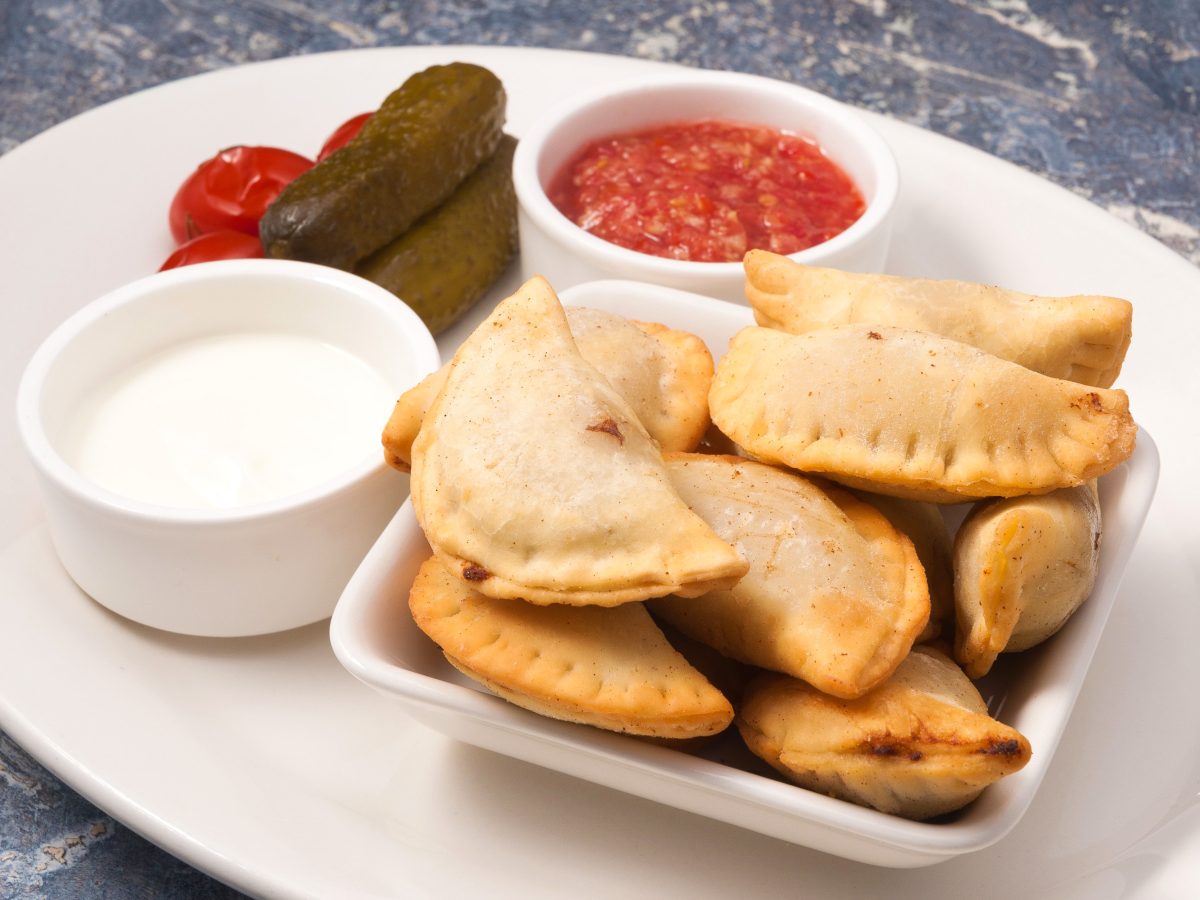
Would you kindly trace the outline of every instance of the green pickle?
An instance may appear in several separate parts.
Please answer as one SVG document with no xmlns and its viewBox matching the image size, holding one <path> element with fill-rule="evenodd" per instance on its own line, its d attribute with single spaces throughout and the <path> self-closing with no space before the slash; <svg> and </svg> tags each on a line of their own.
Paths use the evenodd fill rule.
<svg viewBox="0 0 1200 900">
<path fill-rule="evenodd" d="M 417 313 L 434 334 L 440 333 L 464 314 L 501 275 L 517 251 L 517 205 L 511 177 L 512 160 L 517 141 L 505 134 L 495 154 L 478 168 L 445 203 L 419 220 L 413 227 L 355 267 L 355 272 L 395 293 Z"/>
<path fill-rule="evenodd" d="M 464 62 L 429 68 L 412 76 L 388 97 L 355 139 L 288 185 L 268 209 L 260 224 L 260 235 L 267 257 L 302 260 L 352 271 L 359 262 L 409 229 L 417 220 L 443 203 L 482 162 L 495 154 L 502 135 L 506 98 L 501 81 L 487 69 Z"/>
</svg>

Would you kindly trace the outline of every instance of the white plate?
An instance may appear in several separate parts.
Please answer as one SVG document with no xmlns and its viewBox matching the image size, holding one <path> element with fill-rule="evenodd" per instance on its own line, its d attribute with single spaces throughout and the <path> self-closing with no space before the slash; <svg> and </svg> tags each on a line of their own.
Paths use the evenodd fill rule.
<svg viewBox="0 0 1200 900">
<path fill-rule="evenodd" d="M 271 638 L 215 641 L 161 635 L 111 616 L 77 591 L 55 560 L 9 414 L 0 423 L 0 726 L 68 782 L 117 817 L 174 853 L 246 891 L 280 896 L 491 895 L 620 897 L 792 895 L 800 884 L 809 895 L 955 896 L 978 893 L 979 884 L 1037 897 L 1183 896 L 1200 881 L 1200 728 L 1194 692 L 1200 681 L 1200 565 L 1197 523 L 1200 371 L 1193 342 L 1200 329 L 1200 273 L 1176 255 L 1078 198 L 970 148 L 882 118 L 871 117 L 898 154 L 903 186 L 890 267 L 895 272 L 976 278 L 1027 290 L 1114 293 L 1135 301 L 1135 337 L 1121 385 L 1130 390 L 1135 417 L 1157 439 L 1163 458 L 1159 491 L 1067 731 L 1031 808 L 1014 832 L 992 847 L 930 869 L 903 873 L 851 863 L 448 740 L 412 720 L 339 667 L 322 625 Z M 517 134 L 539 109 L 572 91 L 658 69 L 657 64 L 603 56 L 514 49 L 412 47 L 297 58 L 220 72 L 158 88 L 87 113 L 0 157 L 1 394 L 12 402 L 19 370 L 52 327 L 91 298 L 156 267 L 171 247 L 164 216 L 171 194 L 194 164 L 222 146 L 240 142 L 274 143 L 312 152 L 334 123 L 374 104 L 413 70 L 454 59 L 471 59 L 495 69 L 509 88 L 511 129 Z M 445 336 L 443 348 L 458 344 L 472 320 Z"/>
<path fill-rule="evenodd" d="M 1155 445 L 1143 429 L 1133 457 L 1100 480 L 1105 544 L 1095 588 L 1086 604 L 1057 636 L 1037 651 L 1003 659 L 980 685 L 992 712 L 1027 737 L 1035 751 L 1024 770 L 991 787 L 961 814 L 939 824 L 911 822 L 805 791 L 760 774 L 762 766 L 746 754 L 734 732 L 694 755 L 540 717 L 490 696 L 457 672 L 413 623 L 405 602 L 418 568 L 432 553 L 414 517 L 411 501 L 405 503 L 367 555 L 337 604 L 332 620 L 331 639 L 335 654 L 354 676 L 403 704 L 415 718 L 453 737 L 631 793 L 840 856 L 877 865 L 911 867 L 934 864 L 991 845 L 1008 833 L 1025 813 L 1051 761 L 1116 598 L 1122 576 L 1154 494 L 1160 463 Z M 561 292 L 563 304 L 596 308 L 688 330 L 702 337 L 718 360 L 736 332 L 754 322 L 749 308 L 649 284 L 612 280 L 584 283 Z M 962 504 L 945 508 L 948 521 L 961 521 Z"/>
</svg>

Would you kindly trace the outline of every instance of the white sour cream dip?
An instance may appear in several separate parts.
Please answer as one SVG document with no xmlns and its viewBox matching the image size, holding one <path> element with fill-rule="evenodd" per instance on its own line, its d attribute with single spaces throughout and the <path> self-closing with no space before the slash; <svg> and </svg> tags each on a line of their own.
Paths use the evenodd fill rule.
<svg viewBox="0 0 1200 900">
<path fill-rule="evenodd" d="M 182 508 L 232 508 L 273 501 L 316 486 L 356 466 L 378 450 L 380 435 L 396 397 L 382 374 L 347 351 L 321 340 L 296 334 L 247 332 L 219 335 L 183 342 L 143 360 L 95 388 L 58 444 L 61 454 L 79 473 L 112 492 L 149 503 Z"/>
</svg>

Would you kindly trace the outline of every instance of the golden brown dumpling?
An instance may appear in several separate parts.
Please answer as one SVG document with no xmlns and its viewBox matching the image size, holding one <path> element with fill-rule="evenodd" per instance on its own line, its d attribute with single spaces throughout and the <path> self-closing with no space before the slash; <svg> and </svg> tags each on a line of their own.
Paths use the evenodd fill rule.
<svg viewBox="0 0 1200 900">
<path fill-rule="evenodd" d="M 542 715 L 625 733 L 675 739 L 710 735 L 725 729 L 732 720 L 733 710 L 727 699 L 671 647 L 644 607 L 636 602 L 613 608 L 556 606 L 540 607 L 518 601 L 490 599 L 450 574 L 435 557 L 424 562 L 412 587 L 409 602 L 414 621 L 441 649 L 455 667 L 508 701 Z"/>
<path fill-rule="evenodd" d="M 413 446 L 411 493 L 416 517 L 436 554 L 457 575 L 488 596 L 544 603 L 614 605 L 672 593 L 696 595 L 732 583 L 748 569 L 744 560 L 687 507 L 672 487 L 660 452 L 627 403 L 601 374 L 578 354 L 561 305 L 545 279 L 534 278 L 498 306 L 459 349 Z"/>
<path fill-rule="evenodd" d="M 428 409 L 433 403 L 444 384 L 449 363 L 428 375 L 398 398 L 382 434 L 385 462 L 402 473 L 411 471 L 412 447 Z"/>
<path fill-rule="evenodd" d="M 580 354 L 601 372 L 633 408 L 639 420 L 664 451 L 688 451 L 696 448 L 709 425 L 707 397 L 713 374 L 713 362 L 709 350 L 697 336 L 655 323 L 637 322 L 609 312 L 581 307 L 566 307 L 567 320 Z M 444 383 L 448 365 L 430 375 L 399 398 L 382 435 L 386 461 L 394 467 L 407 473 L 411 464 L 411 449 L 424 417 Z"/>
<path fill-rule="evenodd" d="M 853 324 L 891 326 L 934 333 L 975 347 L 1048 376 L 1108 388 L 1118 375 L 1131 339 L 1132 305 L 1126 300 L 1103 296 L 1042 297 L 969 282 L 855 273 L 803 265 L 767 251 L 754 250 L 745 258 L 746 294 L 759 325 L 800 333 L 834 325 Z"/>
<path fill-rule="evenodd" d="M 794 335 L 765 328 L 747 328 L 737 334 L 719 364 L 709 399 L 714 424 L 754 457 L 829 477 L 855 488 L 933 502 L 957 502 L 971 498 L 1039 493 L 1080 484 L 1112 469 L 1132 453 L 1136 432 L 1124 391 L 1090 388 L 1044 376 L 966 345 L 926 333 L 879 326 L 846 325 Z"/>
<path fill-rule="evenodd" d="M 863 492 L 861 498 L 881 511 L 896 529 L 903 533 L 912 541 L 923 568 L 928 586 L 931 609 L 929 623 L 916 640 L 919 644 L 940 636 L 943 624 L 952 617 L 954 608 L 953 594 L 952 539 L 940 507 L 934 504 Z"/>
<path fill-rule="evenodd" d="M 795 678 L 774 674 L 762 675 L 747 687 L 735 722 L 748 747 L 791 781 L 805 788 L 907 818 L 921 820 L 959 809 L 973 800 L 990 784 L 1023 768 L 1031 756 L 1030 743 L 1015 729 L 990 717 L 980 694 L 953 661 L 936 650 L 917 646 L 886 683 L 858 700 L 840 700 L 823 694 Z"/>
<path fill-rule="evenodd" d="M 586 308 L 566 307 L 566 315 L 580 354 L 600 371 L 629 403 L 646 429 L 664 451 L 689 451 L 696 448 L 709 425 L 707 398 L 714 370 L 711 353 L 700 338 L 690 333 L 671 329 L 661 324 L 631 320 L 610 312 Z"/>
<path fill-rule="evenodd" d="M 823 488 L 794 473 L 737 457 L 669 453 L 667 460 L 672 482 L 682 497 L 725 541 L 735 545 L 751 564 L 748 574 L 730 588 L 689 599 L 670 597 L 652 601 L 651 610 L 681 631 L 734 659 L 800 677 L 827 693 L 843 697 L 858 697 L 886 679 L 905 657 L 930 616 L 925 577 L 912 544 L 874 508 L 835 486 Z"/>
<path fill-rule="evenodd" d="M 660 617 L 656 617 L 655 621 L 668 642 L 736 707 L 747 683 L 757 674 L 759 670 L 722 654 L 714 648 L 685 634 Z M 647 601 L 646 607 L 656 601 Z"/>
<path fill-rule="evenodd" d="M 970 677 L 979 678 L 989 671 L 999 653 L 1021 651 L 1037 645 L 1058 631 L 1091 593 L 1097 575 L 1102 528 L 1095 482 L 1075 488 L 1059 490 L 1045 495 L 977 503 L 960 528 L 954 546 L 955 594 L 957 633 L 955 655 Z"/>
</svg>

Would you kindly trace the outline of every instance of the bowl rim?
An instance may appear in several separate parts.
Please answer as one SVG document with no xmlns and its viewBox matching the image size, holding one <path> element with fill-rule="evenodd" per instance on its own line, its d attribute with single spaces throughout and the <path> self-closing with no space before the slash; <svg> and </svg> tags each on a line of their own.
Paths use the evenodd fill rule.
<svg viewBox="0 0 1200 900">
<path fill-rule="evenodd" d="M 521 210 L 546 234 L 567 245 L 568 252 L 591 258 L 601 258 L 607 266 L 628 272 L 627 277 L 653 281 L 683 277 L 720 279 L 742 274 L 743 261 L 707 262 L 660 257 L 622 247 L 589 233 L 562 214 L 549 199 L 538 175 L 539 160 L 546 142 L 575 117 L 600 104 L 653 93 L 702 89 L 762 94 L 805 109 L 806 114 L 835 123 L 864 149 L 877 182 L 874 195 L 867 203 L 862 215 L 844 231 L 825 241 L 787 256 L 803 264 L 819 264 L 823 258 L 846 251 L 887 225 L 899 197 L 900 175 L 895 155 L 882 135 L 854 108 L 803 86 L 762 76 L 726 71 L 696 70 L 630 81 L 577 94 L 553 107 L 522 134 L 513 159 L 513 183 Z M 611 131 L 619 133 L 622 126 L 616 121 Z M 668 113 L 661 121 L 673 121 Z"/>
<path fill-rule="evenodd" d="M 269 501 L 226 508 L 176 507 L 128 497 L 103 487 L 80 473 L 64 459 L 46 432 L 40 411 L 46 379 L 72 342 L 115 311 L 182 284 L 237 281 L 292 283 L 309 280 L 330 286 L 356 298 L 399 334 L 404 335 L 419 378 L 442 364 L 434 338 L 418 315 L 401 299 L 380 286 L 351 273 L 307 262 L 257 258 L 209 262 L 151 273 L 117 287 L 92 300 L 58 324 L 34 351 L 20 378 L 16 398 L 17 429 L 29 459 L 41 475 L 58 490 L 78 502 L 111 515 L 141 522 L 196 527 L 252 523 L 287 516 L 302 508 L 318 505 L 388 469 L 382 451 L 373 459 L 367 456 L 335 475 L 302 490 Z"/>
</svg>

